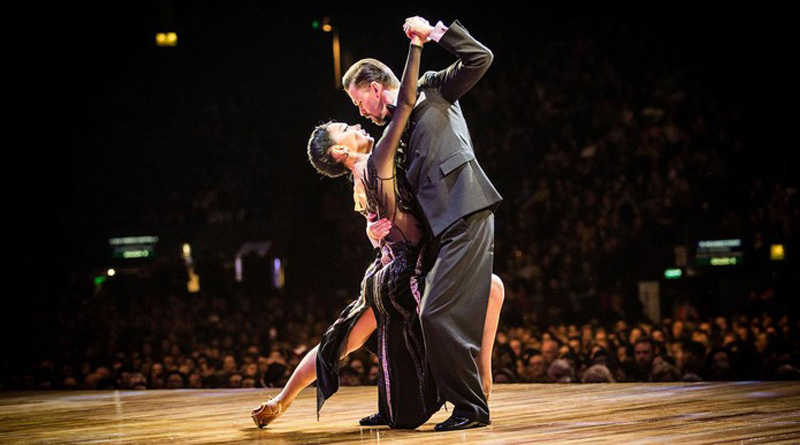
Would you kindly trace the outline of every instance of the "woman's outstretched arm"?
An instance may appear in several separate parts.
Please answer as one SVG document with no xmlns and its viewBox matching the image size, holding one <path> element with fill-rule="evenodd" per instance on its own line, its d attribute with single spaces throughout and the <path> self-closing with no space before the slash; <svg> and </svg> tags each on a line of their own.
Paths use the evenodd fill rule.
<svg viewBox="0 0 800 445">
<path fill-rule="evenodd" d="M 416 92 L 422 46 L 422 40 L 416 36 L 412 36 L 408 54 L 397 98 L 397 104 L 391 119 L 384 134 L 373 149 L 374 163 L 377 168 L 379 177 L 391 177 L 394 173 L 394 157 L 404 131 L 416 101 Z"/>
</svg>

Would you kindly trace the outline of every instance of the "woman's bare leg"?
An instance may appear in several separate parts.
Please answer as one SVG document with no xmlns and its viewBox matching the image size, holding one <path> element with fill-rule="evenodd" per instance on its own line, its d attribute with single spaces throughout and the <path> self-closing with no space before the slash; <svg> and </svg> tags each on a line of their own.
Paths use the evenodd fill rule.
<svg viewBox="0 0 800 445">
<path fill-rule="evenodd" d="M 478 365 L 484 391 L 487 396 L 491 393 L 493 381 L 492 376 L 492 353 L 499 322 L 499 318 L 504 298 L 504 286 L 502 281 L 499 276 L 492 274 L 492 279 L 482 339 L 480 357 Z"/>
<path fill-rule="evenodd" d="M 312 383 L 316 380 L 316 362 L 318 349 L 319 345 L 317 345 L 307 353 L 295 369 L 287 383 L 279 394 L 273 400 L 281 403 L 281 407 L 283 411 L 287 410 L 299 393 L 303 389 Z M 376 328 L 376 321 L 372 308 L 368 308 L 358 319 L 348 335 L 346 350 L 341 358 L 360 348 L 369 338 L 372 333 Z M 270 403 L 267 408 L 269 414 L 275 414 L 279 409 L 276 403 Z"/>
</svg>

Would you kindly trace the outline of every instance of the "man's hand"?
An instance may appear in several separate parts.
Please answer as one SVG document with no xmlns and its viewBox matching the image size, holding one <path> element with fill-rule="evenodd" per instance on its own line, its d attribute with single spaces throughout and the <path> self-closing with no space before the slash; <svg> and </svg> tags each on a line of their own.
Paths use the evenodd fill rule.
<svg viewBox="0 0 800 445">
<path fill-rule="evenodd" d="M 392 227 L 392 223 L 388 219 L 384 218 L 375 221 L 376 215 L 372 213 L 369 216 L 369 220 L 367 224 L 367 233 L 370 238 L 376 241 L 381 241 L 384 237 L 388 235 Z"/>
<path fill-rule="evenodd" d="M 407 18 L 403 27 L 404 31 L 409 38 L 412 39 L 412 43 L 418 44 L 420 45 L 430 40 L 431 33 L 434 29 L 427 20 L 418 16 Z M 414 41 L 415 35 L 419 39 L 419 43 Z"/>
</svg>

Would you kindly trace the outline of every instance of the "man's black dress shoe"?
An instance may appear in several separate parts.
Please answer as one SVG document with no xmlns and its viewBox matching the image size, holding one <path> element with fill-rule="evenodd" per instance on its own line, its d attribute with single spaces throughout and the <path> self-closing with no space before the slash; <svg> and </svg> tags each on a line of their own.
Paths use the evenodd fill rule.
<svg viewBox="0 0 800 445">
<path fill-rule="evenodd" d="M 369 416 L 365 417 L 360 420 L 360 425 L 365 426 L 379 426 L 388 425 L 388 421 L 379 413 L 376 413 Z"/>
<path fill-rule="evenodd" d="M 436 425 L 434 429 L 437 431 L 450 431 L 473 428 L 488 426 L 488 423 L 484 423 L 466 418 L 466 417 L 455 416 L 451 416 L 443 422 Z"/>
</svg>

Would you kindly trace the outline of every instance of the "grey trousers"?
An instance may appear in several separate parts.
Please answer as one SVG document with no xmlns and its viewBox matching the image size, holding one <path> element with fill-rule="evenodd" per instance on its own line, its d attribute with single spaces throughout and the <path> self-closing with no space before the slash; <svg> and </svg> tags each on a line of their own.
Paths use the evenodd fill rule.
<svg viewBox="0 0 800 445">
<path fill-rule="evenodd" d="M 479 355 L 489 295 L 494 252 L 494 216 L 491 210 L 482 210 L 460 219 L 432 241 L 427 252 L 436 256 L 428 261 L 425 287 L 420 306 L 420 317 L 429 368 L 437 384 L 440 398 L 451 402 L 454 406 L 453 415 L 489 423 L 489 409 L 483 390 L 477 364 Z"/>
</svg>

